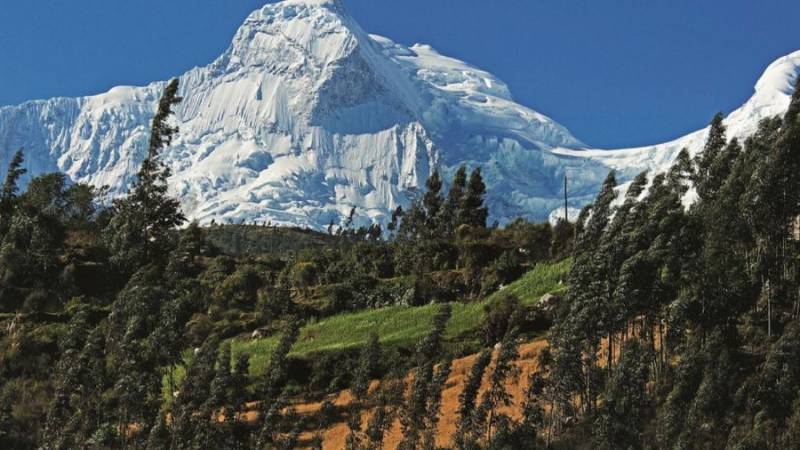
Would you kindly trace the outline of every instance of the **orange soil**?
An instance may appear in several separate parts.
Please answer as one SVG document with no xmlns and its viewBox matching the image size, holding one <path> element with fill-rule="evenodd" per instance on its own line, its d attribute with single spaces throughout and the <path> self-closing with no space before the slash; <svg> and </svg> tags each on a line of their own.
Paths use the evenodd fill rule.
<svg viewBox="0 0 800 450">
<path fill-rule="evenodd" d="M 454 360 L 452 370 L 444 389 L 436 438 L 438 446 L 449 446 L 457 425 L 458 418 L 459 395 L 477 355 L 472 355 Z M 520 368 L 520 377 L 514 382 L 508 382 L 507 388 L 512 397 L 512 406 L 501 410 L 515 419 L 521 418 L 522 401 L 529 374 L 537 369 L 537 357 L 540 351 L 548 345 L 546 339 L 538 339 L 524 344 L 519 347 L 520 358 L 514 363 Z M 336 450 L 344 448 L 349 429 L 345 421 L 334 424 L 323 432 L 323 450 Z M 396 419 L 386 434 L 383 449 L 396 449 L 402 437 L 399 420 Z M 321 402 L 295 403 L 293 407 L 299 415 L 314 415 L 319 411 Z M 343 409 L 351 403 L 353 397 L 348 389 L 332 397 L 335 406 Z M 300 434 L 300 442 L 307 445 L 313 437 L 313 429 Z M 492 365 L 487 370 L 481 388 L 481 394 L 488 386 L 488 379 L 492 370 Z M 362 423 L 365 428 L 372 411 L 362 411 Z M 248 420 L 255 420 L 257 412 L 252 411 L 245 413 Z M 373 381 L 371 391 L 377 387 L 378 381 Z"/>
</svg>

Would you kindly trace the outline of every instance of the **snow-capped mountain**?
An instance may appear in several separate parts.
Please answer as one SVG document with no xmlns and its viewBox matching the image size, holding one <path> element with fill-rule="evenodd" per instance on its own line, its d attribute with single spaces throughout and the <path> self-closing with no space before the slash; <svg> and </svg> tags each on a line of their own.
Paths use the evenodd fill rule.
<svg viewBox="0 0 800 450">
<path fill-rule="evenodd" d="M 664 169 L 682 146 L 699 149 L 705 137 L 702 130 L 667 144 L 628 150 L 591 150 L 552 119 L 514 102 L 506 85 L 489 73 L 440 54 L 427 45 L 404 46 L 363 31 L 336 0 L 289 0 L 254 11 L 240 28 L 227 51 L 214 62 L 180 75 L 182 102 L 176 115 L 181 135 L 162 156 L 172 169 L 171 190 L 180 198 L 186 216 L 203 222 L 258 221 L 323 228 L 356 209 L 357 224 L 384 220 L 397 205 L 406 206 L 416 196 L 434 166 L 449 174 L 462 164 L 481 167 L 489 189 L 487 198 L 493 218 L 503 222 L 520 216 L 541 221 L 563 203 L 562 176 L 568 171 L 571 205 L 578 207 L 590 201 L 609 169 L 617 169 L 625 179 L 646 168 Z M 53 99 L 0 108 L 0 167 L 5 166 L 16 149 L 24 146 L 30 174 L 61 170 L 74 180 L 109 187 L 112 195 L 125 193 L 144 156 L 151 120 L 165 81 L 142 87 L 119 87 L 98 96 Z M 727 118 L 731 135 L 743 135 L 754 129 L 759 119 L 785 110 L 800 63 L 800 51 L 774 62 L 759 82 L 752 100 Z"/>
<path fill-rule="evenodd" d="M 728 115 L 724 120 L 727 137 L 743 139 L 753 134 L 757 129 L 759 122 L 763 119 L 783 114 L 787 109 L 793 93 L 795 82 L 800 74 L 800 50 L 773 61 L 767 68 L 755 85 L 755 92 L 745 104 Z M 591 159 L 622 174 L 623 178 L 631 178 L 643 170 L 650 170 L 654 172 L 667 171 L 682 148 L 687 148 L 692 156 L 702 149 L 709 132 L 707 127 L 672 141 L 655 145 L 635 148 L 611 150 L 562 148 L 554 149 L 553 153 Z"/>
</svg>

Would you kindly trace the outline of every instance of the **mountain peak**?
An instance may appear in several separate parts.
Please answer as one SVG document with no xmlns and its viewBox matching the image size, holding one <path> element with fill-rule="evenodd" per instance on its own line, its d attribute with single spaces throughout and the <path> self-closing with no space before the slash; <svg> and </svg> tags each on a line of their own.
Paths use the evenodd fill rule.
<svg viewBox="0 0 800 450">
<path fill-rule="evenodd" d="M 504 222 L 520 217 L 542 221 L 563 204 L 563 178 L 569 172 L 570 205 L 577 208 L 591 201 L 610 168 L 616 168 L 623 180 L 644 168 L 662 169 L 681 146 L 702 147 L 702 130 L 668 145 L 615 151 L 589 150 L 564 127 L 544 115 L 515 102 L 506 84 L 490 73 L 439 53 L 425 44 L 410 47 L 364 32 L 338 0 L 288 0 L 262 7 L 251 14 L 236 33 L 229 48 L 215 62 L 180 75 L 182 101 L 175 116 L 182 133 L 162 156 L 174 174 L 169 180 L 171 192 L 180 199 L 185 215 L 202 223 L 256 221 L 324 229 L 332 222 L 339 223 L 355 208 L 355 226 L 386 221 L 398 204 L 407 207 L 418 195 L 431 171 L 438 170 L 447 178 L 461 165 L 482 168 L 492 220 Z M 164 82 L 153 82 L 150 86 L 118 88 L 93 97 L 53 99 L 0 109 L 0 165 L 7 164 L 16 148 L 24 147 L 30 176 L 53 171 L 65 172 L 72 180 L 110 188 L 111 196 L 126 193 L 146 152 L 149 126 Z M 788 81 L 797 71 L 800 51 L 774 62 L 763 76 L 751 101 L 729 116 L 731 136 L 749 130 L 766 114 L 777 114 L 786 108 Z"/>
<path fill-rule="evenodd" d="M 342 4 L 341 0 L 283 0 L 283 1 L 268 5 L 265 5 L 264 9 L 277 6 L 279 7 L 288 6 L 320 7 L 337 7 L 341 8 Z"/>
<path fill-rule="evenodd" d="M 278 65 L 278 70 L 289 70 L 303 66 L 323 67 L 350 54 L 365 34 L 345 12 L 343 7 L 338 0 L 288 0 L 286 1 L 267 5 L 249 15 L 234 37 L 229 53 L 230 63 L 253 66 Z"/>
<path fill-rule="evenodd" d="M 800 50 L 794 52 L 777 59 L 769 65 L 757 82 L 755 86 L 755 92 L 762 94 L 779 94 L 791 96 L 794 89 L 797 78 L 800 74 Z"/>
</svg>

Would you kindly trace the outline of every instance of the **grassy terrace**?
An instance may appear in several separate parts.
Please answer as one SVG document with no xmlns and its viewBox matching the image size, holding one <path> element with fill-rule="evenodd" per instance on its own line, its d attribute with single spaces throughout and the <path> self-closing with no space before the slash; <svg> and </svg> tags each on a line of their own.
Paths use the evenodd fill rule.
<svg viewBox="0 0 800 450">
<path fill-rule="evenodd" d="M 397 306 L 338 315 L 305 325 L 301 330 L 300 337 L 291 352 L 291 356 L 303 358 L 313 354 L 358 347 L 364 344 L 373 330 L 378 332 L 382 346 L 389 347 L 412 346 L 427 333 L 439 305 L 427 305 L 418 307 Z M 518 280 L 482 301 L 469 303 L 453 303 L 452 315 L 448 325 L 446 334 L 448 341 L 464 343 L 475 339 L 473 332 L 479 329 L 484 315 L 484 307 L 506 293 L 514 294 L 525 304 L 535 303 L 543 294 L 563 291 L 565 286 L 559 283 L 565 279 L 570 266 L 570 260 L 557 263 L 537 265 Z M 262 375 L 280 336 L 270 336 L 265 338 L 253 340 L 242 338 L 233 339 L 231 343 L 234 356 L 242 352 L 250 354 L 251 374 L 256 377 Z"/>
</svg>

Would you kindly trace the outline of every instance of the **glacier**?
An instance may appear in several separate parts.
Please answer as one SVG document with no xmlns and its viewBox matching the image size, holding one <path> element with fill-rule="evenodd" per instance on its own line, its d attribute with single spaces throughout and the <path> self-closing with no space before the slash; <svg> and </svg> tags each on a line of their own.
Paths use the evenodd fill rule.
<svg viewBox="0 0 800 450">
<path fill-rule="evenodd" d="M 461 165 L 481 168 L 488 188 L 487 200 L 492 220 L 505 223 L 518 217 L 540 221 L 556 216 L 563 206 L 563 176 L 569 176 L 570 214 L 592 200 L 608 171 L 615 170 L 624 182 L 643 170 L 665 170 L 683 146 L 696 153 L 705 139 L 705 129 L 667 143 L 632 149 L 594 149 L 574 137 L 568 129 L 544 115 L 515 102 L 507 86 L 490 73 L 441 54 L 426 45 L 405 46 L 363 31 L 338 0 L 288 0 L 255 10 L 238 29 L 228 49 L 217 60 L 179 76 L 183 101 L 175 112 L 180 135 L 162 157 L 171 170 L 170 191 L 177 196 L 187 217 L 200 222 L 260 222 L 323 229 L 331 222 L 338 223 L 355 207 L 355 224 L 385 223 L 396 206 L 407 207 L 420 193 L 429 174 L 437 168 L 447 177 Z M 28 176 L 61 170 L 73 181 L 108 187 L 108 196 L 123 195 L 129 188 L 145 154 L 150 122 L 166 80 L 141 87 L 118 87 L 96 96 L 42 100 L 0 108 L 0 167 L 5 167 L 16 149 L 25 148 Z M 770 65 L 756 86 L 754 97 L 725 119 L 731 137 L 752 133 L 760 119 L 786 111 L 794 79 L 800 72 L 800 52 L 794 52 Z"/>
</svg>

